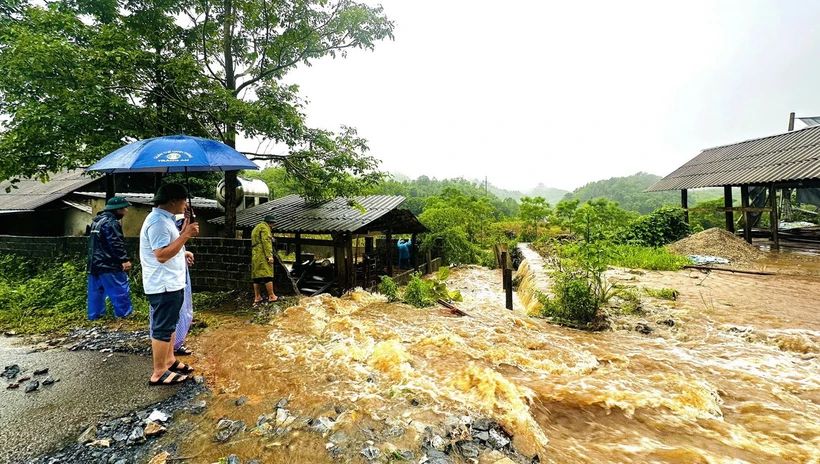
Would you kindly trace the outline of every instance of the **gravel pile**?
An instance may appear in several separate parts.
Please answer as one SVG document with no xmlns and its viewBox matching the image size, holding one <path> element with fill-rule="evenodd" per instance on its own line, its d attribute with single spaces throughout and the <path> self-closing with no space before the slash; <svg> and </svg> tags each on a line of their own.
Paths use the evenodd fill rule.
<svg viewBox="0 0 820 464">
<path fill-rule="evenodd" d="M 670 251 L 683 255 L 707 255 L 725 258 L 734 264 L 751 262 L 760 257 L 763 253 L 742 239 L 723 229 L 717 228 L 712 228 L 690 236 L 667 246 Z"/>
</svg>

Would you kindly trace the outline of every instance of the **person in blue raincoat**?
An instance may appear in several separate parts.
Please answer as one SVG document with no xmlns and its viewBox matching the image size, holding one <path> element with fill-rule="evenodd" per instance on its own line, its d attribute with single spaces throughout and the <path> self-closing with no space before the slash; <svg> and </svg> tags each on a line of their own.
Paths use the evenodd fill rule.
<svg viewBox="0 0 820 464">
<path fill-rule="evenodd" d="M 128 257 L 121 225 L 119 221 L 126 215 L 131 204 L 124 197 L 113 197 L 107 201 L 103 211 L 93 218 L 89 236 L 87 268 L 88 292 L 88 319 L 92 321 L 98 319 L 104 315 L 106 307 L 105 300 L 107 296 L 111 302 L 116 317 L 125 317 L 133 313 L 133 305 L 130 299 L 130 288 L 127 272 L 132 268 Z"/>
<path fill-rule="evenodd" d="M 399 267 L 402 269 L 408 269 L 411 267 L 410 256 L 410 248 L 412 245 L 412 240 L 399 239 L 397 244 L 399 257 Z"/>
</svg>

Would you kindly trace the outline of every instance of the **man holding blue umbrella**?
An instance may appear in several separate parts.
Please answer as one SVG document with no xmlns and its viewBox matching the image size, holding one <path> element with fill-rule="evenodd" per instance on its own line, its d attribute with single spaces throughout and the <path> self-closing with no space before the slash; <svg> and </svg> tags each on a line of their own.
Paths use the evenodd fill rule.
<svg viewBox="0 0 820 464">
<path fill-rule="evenodd" d="M 193 373 L 193 368 L 175 359 L 173 347 L 175 341 L 176 329 L 184 299 L 184 290 L 186 286 L 186 275 L 188 262 L 193 260 L 193 254 L 185 250 L 185 245 L 189 239 L 199 234 L 199 224 L 186 219 L 180 232 L 175 225 L 175 215 L 184 213 L 188 206 L 188 193 L 186 188 L 180 184 L 165 184 L 160 187 L 153 200 L 155 207 L 145 220 L 140 233 L 140 256 L 143 274 L 143 284 L 146 295 L 153 309 L 151 320 L 151 336 L 153 364 L 153 372 L 149 382 L 149 386 L 170 385 L 179 384 L 187 379 L 187 374 Z"/>
</svg>

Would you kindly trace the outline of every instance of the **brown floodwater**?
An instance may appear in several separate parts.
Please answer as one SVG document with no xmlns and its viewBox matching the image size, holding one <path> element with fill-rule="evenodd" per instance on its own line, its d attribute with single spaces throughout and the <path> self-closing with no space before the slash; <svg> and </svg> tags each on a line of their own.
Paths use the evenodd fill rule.
<svg viewBox="0 0 820 464">
<path fill-rule="evenodd" d="M 352 437 L 372 429 L 379 437 L 392 428 L 406 431 L 388 441 L 399 449 L 411 449 L 419 456 L 418 443 L 426 425 L 438 425 L 449 415 L 492 416 L 511 436 L 519 454 L 540 457 L 541 462 L 630 462 L 711 463 L 734 462 L 820 462 L 820 319 L 817 315 L 819 277 L 789 275 L 761 276 L 695 271 L 633 273 L 613 269 L 610 280 L 628 286 L 677 289 L 680 295 L 676 303 L 644 297 L 638 315 L 612 314 L 612 330 L 592 333 L 564 328 L 526 315 L 533 302 L 526 290 L 545 286 L 541 262 L 528 255 L 527 276 L 522 280 L 514 312 L 505 309 L 500 272 L 476 267 L 455 268 L 448 281 L 450 289 L 460 289 L 466 300 L 458 306 L 470 315 L 462 318 L 438 308 L 418 309 L 358 290 L 340 299 L 325 295 L 301 300 L 264 326 L 229 319 L 194 340 L 199 362 L 215 392 L 204 415 L 187 417 L 199 427 L 178 454 L 197 457 L 186 462 L 213 462 L 234 452 L 243 460 L 260 457 L 263 462 L 314 463 L 333 462 L 326 449 L 329 438 L 303 429 L 280 437 L 259 437 L 246 433 L 223 445 L 213 442 L 218 418 L 243 419 L 251 429 L 260 414 L 273 412 L 279 399 L 287 397 L 290 414 L 297 416 L 329 416 L 337 420 L 330 434 L 340 431 Z M 648 336 L 632 330 L 639 321 L 654 329 Z M 238 407 L 233 402 L 246 395 L 249 403 Z M 375 443 L 389 452 L 382 438 Z"/>
</svg>

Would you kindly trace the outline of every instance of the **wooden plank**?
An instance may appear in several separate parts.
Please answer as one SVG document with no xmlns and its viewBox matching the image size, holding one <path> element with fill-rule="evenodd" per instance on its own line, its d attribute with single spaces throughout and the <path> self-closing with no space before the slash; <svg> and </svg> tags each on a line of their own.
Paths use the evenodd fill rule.
<svg viewBox="0 0 820 464">
<path fill-rule="evenodd" d="M 774 184 L 770 184 L 769 190 L 771 209 L 770 215 L 771 229 L 773 244 L 773 250 L 779 250 L 779 239 L 778 234 L 779 224 L 779 220 L 777 208 L 777 200 L 776 189 Z"/>
<path fill-rule="evenodd" d="M 747 185 L 743 185 L 741 188 L 741 211 L 743 219 L 744 227 L 744 240 L 748 243 L 752 243 L 751 231 L 751 227 L 749 223 L 748 206 L 749 208 L 749 191 Z"/>
<path fill-rule="evenodd" d="M 280 243 L 296 244 L 301 252 L 301 245 L 311 245 L 326 246 L 330 247 L 334 246 L 336 242 L 333 240 L 313 239 L 309 239 L 298 237 L 280 237 L 276 236 L 276 241 Z"/>
<path fill-rule="evenodd" d="M 687 192 L 689 192 L 685 189 L 681 189 L 681 206 L 684 211 L 684 219 L 687 224 L 689 224 L 689 217 L 688 200 L 688 196 Z"/>
<path fill-rule="evenodd" d="M 724 186 L 724 204 L 725 208 L 733 208 L 732 190 L 732 186 Z M 729 211 L 725 211 L 726 228 L 728 232 L 735 233 L 734 222 L 734 214 L 731 210 Z"/>
<path fill-rule="evenodd" d="M 685 269 L 692 269 L 722 271 L 735 273 L 755 275 L 777 275 L 774 273 L 758 271 L 753 271 L 733 269 L 727 268 L 713 267 L 697 265 L 687 265 L 682 267 Z"/>
</svg>

